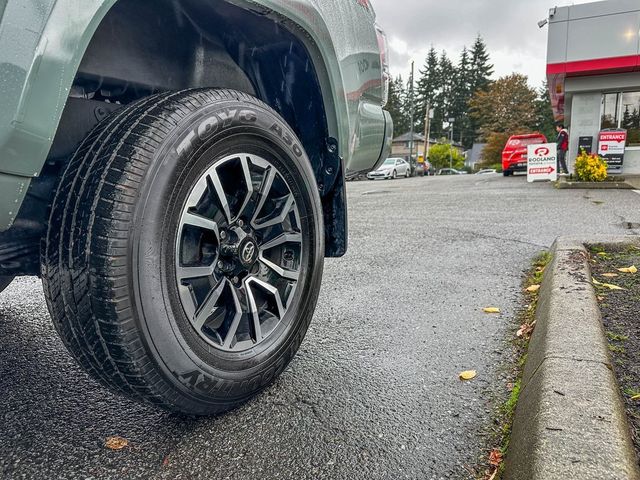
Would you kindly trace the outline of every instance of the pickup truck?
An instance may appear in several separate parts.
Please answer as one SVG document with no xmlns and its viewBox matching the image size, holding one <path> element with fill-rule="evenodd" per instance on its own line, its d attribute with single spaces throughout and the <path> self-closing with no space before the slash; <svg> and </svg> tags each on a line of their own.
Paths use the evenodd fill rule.
<svg viewBox="0 0 640 480">
<path fill-rule="evenodd" d="M 264 389 L 286 368 L 301 344 L 315 310 L 325 257 L 341 257 L 347 250 L 346 179 L 374 169 L 389 155 L 394 125 L 385 109 L 389 80 L 387 42 L 368 0 L 0 0 L 0 289 L 6 288 L 15 276 L 41 276 L 47 305 L 61 340 L 86 371 L 110 389 L 172 411 L 203 416 L 228 411 Z"/>
</svg>

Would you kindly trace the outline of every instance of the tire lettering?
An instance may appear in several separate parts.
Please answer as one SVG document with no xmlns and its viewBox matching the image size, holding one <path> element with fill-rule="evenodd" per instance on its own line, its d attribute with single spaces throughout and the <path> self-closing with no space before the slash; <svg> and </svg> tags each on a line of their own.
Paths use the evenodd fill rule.
<svg viewBox="0 0 640 480">
<path fill-rule="evenodd" d="M 188 153 L 193 149 L 196 138 L 202 141 L 204 141 L 219 131 L 221 128 L 230 126 L 234 123 L 255 123 L 257 120 L 257 112 L 249 109 L 239 110 L 241 109 L 228 109 L 204 119 L 194 130 L 190 131 L 180 143 L 176 149 L 178 155 L 182 155 Z"/>
<path fill-rule="evenodd" d="M 276 133 L 287 145 L 291 147 L 296 156 L 300 157 L 304 154 L 301 148 L 298 144 L 294 142 L 293 138 L 287 133 L 283 131 L 282 127 L 277 124 L 273 124 L 270 130 Z"/>
</svg>

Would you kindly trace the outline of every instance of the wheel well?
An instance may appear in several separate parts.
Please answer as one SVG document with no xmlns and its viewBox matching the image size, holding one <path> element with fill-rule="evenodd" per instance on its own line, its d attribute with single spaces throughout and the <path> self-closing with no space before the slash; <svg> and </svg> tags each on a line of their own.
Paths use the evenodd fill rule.
<svg viewBox="0 0 640 480">
<path fill-rule="evenodd" d="M 346 212 L 343 169 L 338 150 L 338 141 L 329 135 L 328 117 L 317 71 L 308 47 L 312 42 L 292 25 L 265 12 L 244 9 L 221 0 L 119 0 L 106 15 L 97 29 L 87 49 L 77 73 L 47 162 L 49 167 L 42 172 L 44 177 L 61 170 L 79 143 L 95 125 L 110 112 L 123 105 L 157 92 L 201 87 L 232 88 L 258 97 L 279 113 L 299 136 L 309 157 L 315 173 L 325 213 L 326 256 L 340 256 L 346 252 Z M 34 185 L 51 179 L 41 178 L 34 181 Z M 42 223 L 46 222 L 46 211 L 42 216 Z"/>
</svg>

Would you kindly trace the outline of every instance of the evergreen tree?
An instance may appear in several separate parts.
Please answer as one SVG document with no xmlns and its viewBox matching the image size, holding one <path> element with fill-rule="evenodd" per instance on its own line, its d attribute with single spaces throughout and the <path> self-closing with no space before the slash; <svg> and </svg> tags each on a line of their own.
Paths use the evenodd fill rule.
<svg viewBox="0 0 640 480">
<path fill-rule="evenodd" d="M 475 41 L 469 53 L 469 69 L 468 76 L 470 95 L 472 99 L 478 92 L 487 88 L 491 82 L 490 78 L 493 73 L 493 64 L 490 63 L 490 59 L 486 45 L 481 36 L 478 36 Z M 471 139 L 466 141 L 467 145 L 471 144 L 476 141 L 480 133 L 480 124 L 478 119 L 470 115 L 467 128 L 469 132 Z"/>
<path fill-rule="evenodd" d="M 479 90 L 485 89 L 490 84 L 490 78 L 493 73 L 493 64 L 490 63 L 490 59 L 485 42 L 484 41 L 481 36 L 478 36 L 473 45 L 470 52 L 470 89 L 474 94 Z"/>
<path fill-rule="evenodd" d="M 556 135 L 554 118 L 547 83 L 546 80 L 538 90 L 538 97 L 536 101 L 536 113 L 537 117 L 536 128 L 537 131 L 544 134 L 549 141 L 553 141 Z"/>
<path fill-rule="evenodd" d="M 452 95 L 456 70 L 448 56 L 444 50 L 438 60 L 438 79 L 439 87 L 436 93 L 434 101 L 434 117 L 431 132 L 436 139 L 442 136 L 448 136 L 448 132 L 444 130 L 442 124 L 451 116 L 452 100 Z"/>
<path fill-rule="evenodd" d="M 416 102 L 417 100 L 416 116 L 418 120 L 417 124 L 418 132 L 423 133 L 426 114 L 426 107 L 428 103 L 433 108 L 437 91 L 439 87 L 438 64 L 438 59 L 437 54 L 433 46 L 429 50 L 423 69 L 419 70 L 420 77 L 417 83 L 416 92 Z"/>
<path fill-rule="evenodd" d="M 401 134 L 409 130 L 409 117 L 405 107 L 406 107 L 406 95 L 404 83 L 402 76 L 398 76 L 390 82 L 389 93 L 389 100 L 386 107 L 392 118 L 394 123 L 394 129 L 396 133 Z"/>
<path fill-rule="evenodd" d="M 450 114 L 455 120 L 455 140 L 463 144 L 466 149 L 472 146 L 474 138 L 474 133 L 471 129 L 470 121 L 468 113 L 469 108 L 468 104 L 471 98 L 470 59 L 468 50 L 464 46 L 454 75 Z"/>
</svg>

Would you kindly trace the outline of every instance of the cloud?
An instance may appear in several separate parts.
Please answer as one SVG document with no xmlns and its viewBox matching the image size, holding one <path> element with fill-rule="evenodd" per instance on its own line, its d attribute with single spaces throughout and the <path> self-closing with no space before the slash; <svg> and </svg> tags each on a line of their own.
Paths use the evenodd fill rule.
<svg viewBox="0 0 640 480">
<path fill-rule="evenodd" d="M 547 16 L 550 7 L 571 3 L 567 1 L 556 3 L 551 0 L 373 0 L 378 17 L 378 22 L 386 31 L 390 41 L 392 74 L 408 77 L 411 59 L 416 62 L 416 70 L 422 67 L 427 52 L 432 44 L 438 51 L 446 50 L 451 58 L 456 61 L 463 46 L 470 46 L 477 35 L 481 35 L 487 44 L 496 77 L 515 72 L 527 74 L 533 87 L 540 85 L 545 76 L 547 40 L 547 28 L 539 29 L 536 23 Z"/>
</svg>

